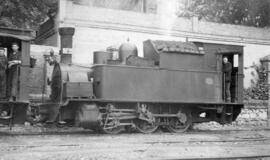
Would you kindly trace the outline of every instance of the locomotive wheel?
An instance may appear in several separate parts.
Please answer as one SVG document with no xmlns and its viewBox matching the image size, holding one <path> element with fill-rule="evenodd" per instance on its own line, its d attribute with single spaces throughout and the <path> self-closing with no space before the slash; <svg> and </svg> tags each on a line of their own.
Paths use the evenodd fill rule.
<svg viewBox="0 0 270 160">
<path fill-rule="evenodd" d="M 101 130 L 103 133 L 110 134 L 117 134 L 124 130 L 124 127 L 119 125 L 120 123 L 117 119 L 113 119 L 111 120 L 107 120 L 109 121 L 105 122 L 105 124 L 101 126 Z"/>
<path fill-rule="evenodd" d="M 112 104 L 107 104 L 106 107 L 107 108 L 105 113 L 103 113 L 102 119 L 103 119 L 101 124 L 100 125 L 99 129 L 102 133 L 109 134 L 117 134 L 124 130 L 124 127 L 120 125 L 120 122 L 118 118 L 115 114 L 110 111 L 111 109 L 115 109 L 115 106 Z"/>
<path fill-rule="evenodd" d="M 121 124 L 120 123 L 118 119 L 114 117 L 110 117 L 110 119 L 108 118 L 109 116 L 108 114 L 107 117 L 105 120 L 104 125 L 101 126 L 101 130 L 103 133 L 110 134 L 117 134 L 124 130 L 124 127 L 119 125 Z"/>
<path fill-rule="evenodd" d="M 118 127 L 112 128 L 108 128 L 102 127 L 101 131 L 106 134 L 118 134 L 125 129 L 121 126 Z"/>
<path fill-rule="evenodd" d="M 169 124 L 166 128 L 171 132 L 176 133 L 182 133 L 186 131 L 191 125 L 192 123 L 192 118 L 190 112 L 186 111 L 179 111 L 178 114 L 180 116 L 176 117 L 169 118 Z"/>
<path fill-rule="evenodd" d="M 137 120 L 136 123 L 136 129 L 138 132 L 147 134 L 155 132 L 158 128 L 158 127 L 159 126 L 154 123 L 150 123 L 146 121 L 142 120 Z"/>
</svg>

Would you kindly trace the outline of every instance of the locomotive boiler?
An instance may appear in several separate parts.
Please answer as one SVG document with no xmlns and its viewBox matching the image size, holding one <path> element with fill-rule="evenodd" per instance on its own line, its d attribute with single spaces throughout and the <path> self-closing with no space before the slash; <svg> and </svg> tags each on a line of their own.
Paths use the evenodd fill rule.
<svg viewBox="0 0 270 160">
<path fill-rule="evenodd" d="M 148 40 L 143 43 L 144 56 L 139 58 L 137 47 L 129 43 L 122 44 L 119 49 L 119 59 L 113 59 L 111 53 L 107 52 L 94 52 L 94 64 L 91 68 L 79 66 L 71 63 L 70 57 L 65 57 L 63 61 L 54 63 L 51 86 L 52 92 L 50 98 L 50 121 L 63 121 L 67 123 L 72 123 L 87 129 L 100 130 L 106 133 L 118 133 L 128 128 L 133 128 L 142 133 L 151 133 L 160 127 L 164 128 L 171 132 L 184 132 L 194 123 L 213 121 L 223 124 L 230 123 L 235 120 L 241 111 L 243 104 L 242 89 L 243 91 L 243 46 L 229 45 L 195 42 L 160 41 Z M 222 70 L 222 59 L 225 55 L 233 65 L 232 74 L 232 80 L 230 90 L 232 97 L 231 102 L 225 102 L 224 76 Z"/>
</svg>

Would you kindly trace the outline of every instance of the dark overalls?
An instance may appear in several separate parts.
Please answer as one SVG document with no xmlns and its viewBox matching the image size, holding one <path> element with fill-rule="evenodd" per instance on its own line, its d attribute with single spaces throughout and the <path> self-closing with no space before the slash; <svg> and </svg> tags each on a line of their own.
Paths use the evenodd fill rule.
<svg viewBox="0 0 270 160">
<path fill-rule="evenodd" d="M 17 63 L 16 65 L 12 65 L 10 69 L 9 67 L 8 74 L 8 96 L 14 98 L 16 98 L 18 87 L 19 70 L 19 66 Z M 11 53 L 8 58 L 8 60 L 9 62 L 15 60 L 21 60 L 21 53 L 19 52 L 15 52 L 17 53 Z"/>
<path fill-rule="evenodd" d="M 225 77 L 224 76 L 225 80 L 225 100 L 228 102 L 232 101 L 231 100 L 230 88 L 231 82 L 232 65 L 230 62 L 229 62 L 225 63 L 224 62 L 223 69 L 223 70 Z"/>
<path fill-rule="evenodd" d="M 6 71 L 8 62 L 6 56 L 0 56 L 0 99 L 5 98 L 6 98 Z"/>
</svg>

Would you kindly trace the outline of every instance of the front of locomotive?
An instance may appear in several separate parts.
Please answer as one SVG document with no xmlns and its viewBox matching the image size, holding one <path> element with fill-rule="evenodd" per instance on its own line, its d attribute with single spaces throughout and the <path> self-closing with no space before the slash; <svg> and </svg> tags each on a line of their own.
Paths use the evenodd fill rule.
<svg viewBox="0 0 270 160">
<path fill-rule="evenodd" d="M 54 65 L 51 80 L 51 91 L 50 100 L 53 102 L 61 103 L 62 105 L 71 99 L 91 99 L 93 96 L 93 92 L 91 78 L 90 79 L 91 67 L 87 66 L 75 65 L 72 61 L 72 37 L 76 29 L 72 27 L 64 27 L 59 29 L 59 32 L 61 39 L 60 60 L 56 60 L 56 58 L 52 55 L 47 59 L 50 65 Z"/>
<path fill-rule="evenodd" d="M 92 70 L 90 66 L 86 66 L 78 65 L 72 63 L 72 37 L 74 33 L 74 28 L 69 27 L 59 28 L 59 33 L 61 37 L 61 47 L 60 52 L 59 59 L 54 55 L 47 56 L 46 61 L 53 67 L 51 77 L 48 82 L 50 86 L 50 94 L 49 99 L 41 105 L 41 112 L 44 112 L 42 119 L 47 122 L 59 122 L 65 124 L 79 125 L 90 126 L 97 125 L 99 113 L 98 112 L 97 106 L 93 105 L 92 101 L 95 97 L 93 93 L 93 79 L 91 76 Z M 82 117 L 82 113 L 88 112 L 90 110 L 89 114 L 85 114 Z"/>
<path fill-rule="evenodd" d="M 51 109 L 50 113 L 51 115 L 49 121 L 55 121 L 58 117 L 57 121 L 67 123 L 65 122 L 69 122 L 83 125 L 84 123 L 88 124 L 84 126 L 92 126 L 95 122 L 95 126 L 98 121 L 98 115 L 99 115 L 97 107 L 93 102 L 95 97 L 93 93 L 93 84 L 91 75 L 92 71 L 90 67 L 81 66 L 67 63 L 62 61 L 63 62 L 54 62 L 54 66 L 51 79 L 50 86 L 51 87 L 50 102 Z M 88 114 L 81 115 L 86 112 Z M 96 118 L 93 120 L 94 116 Z"/>
</svg>

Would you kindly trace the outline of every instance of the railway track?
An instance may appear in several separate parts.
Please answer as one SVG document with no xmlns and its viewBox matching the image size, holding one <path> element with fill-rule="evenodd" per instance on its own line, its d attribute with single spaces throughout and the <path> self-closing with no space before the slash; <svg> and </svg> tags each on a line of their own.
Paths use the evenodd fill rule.
<svg viewBox="0 0 270 160">
<path fill-rule="evenodd" d="M 248 133 L 244 132 L 231 134 L 229 133 L 220 134 L 215 133 L 211 134 L 201 132 L 197 133 L 192 132 L 191 134 L 172 134 L 168 133 L 144 134 L 122 134 L 118 135 L 82 134 L 64 134 L 42 135 L 24 135 L 0 136 L 0 153 L 4 158 L 0 157 L 1 160 L 10 159 L 18 157 L 24 157 L 21 159 L 39 159 L 42 155 L 46 159 L 54 159 L 59 156 L 59 159 L 81 159 L 82 156 L 86 159 L 123 159 L 124 156 L 127 159 L 156 159 L 203 160 L 215 160 L 213 159 L 221 160 L 225 159 L 234 160 L 250 159 L 259 160 L 270 159 L 270 154 L 269 150 L 270 146 L 270 137 L 268 132 L 262 133 L 252 132 Z"/>
<path fill-rule="evenodd" d="M 262 155 L 246 156 L 235 156 L 219 157 L 212 157 L 206 158 L 208 157 L 196 158 L 187 158 L 173 159 L 176 160 L 269 160 L 270 158 L 270 154 L 268 155 Z"/>
<path fill-rule="evenodd" d="M 243 140 L 239 139 L 231 140 L 198 140 L 180 141 L 153 141 L 143 142 L 143 144 L 153 145 L 160 144 L 185 144 L 185 145 L 189 144 L 191 145 L 200 143 L 201 144 L 209 144 L 213 143 L 217 144 L 234 143 L 244 143 L 253 144 L 256 142 L 263 142 L 265 143 L 270 142 L 270 138 L 259 138 L 257 139 L 247 139 Z M 58 148 L 65 147 L 77 147 L 75 146 L 82 147 L 87 147 L 87 146 L 92 144 L 88 142 L 85 142 L 86 143 L 71 143 L 53 144 L 48 144 L 47 147 L 60 147 Z M 43 147 L 43 145 L 8 145 L 5 147 L 20 148 L 36 148 Z"/>
<path fill-rule="evenodd" d="M 236 139 L 220 140 L 205 140 L 201 141 L 195 140 L 189 140 L 188 142 L 189 144 L 206 143 L 245 143 L 249 142 L 247 143 L 264 142 L 270 142 L 270 138 L 253 138 L 249 139 Z M 166 144 L 181 143 L 187 143 L 184 141 L 159 141 L 157 142 L 145 142 L 148 144 L 153 144 L 162 143 Z"/>
<path fill-rule="evenodd" d="M 65 126 L 59 127 L 56 126 L 58 125 L 50 125 L 42 126 L 44 125 L 36 126 L 29 126 L 19 125 L 15 127 L 13 127 L 10 131 L 10 128 L 6 126 L 1 126 L 0 124 L 0 135 L 49 135 L 56 135 L 81 134 L 85 134 L 94 135 L 101 134 L 103 133 L 98 133 L 91 130 L 87 130 L 82 128 Z M 190 130 L 183 134 L 195 134 L 202 133 L 202 134 L 206 133 L 213 134 L 225 133 L 236 132 L 241 132 L 247 130 L 248 132 L 248 128 L 244 130 Z M 118 135 L 133 134 L 141 134 L 133 130 L 127 130 L 129 131 L 122 132 Z M 165 134 L 168 132 L 164 132 L 161 128 L 156 132 L 151 134 Z M 261 129 L 264 130 L 268 130 L 266 129 Z"/>
</svg>

